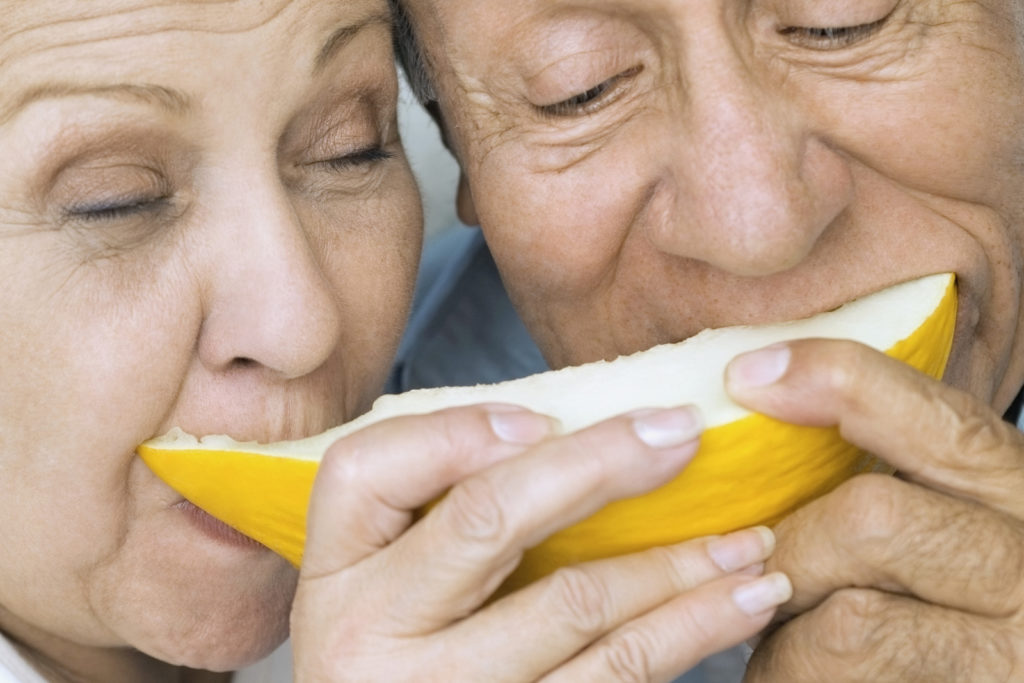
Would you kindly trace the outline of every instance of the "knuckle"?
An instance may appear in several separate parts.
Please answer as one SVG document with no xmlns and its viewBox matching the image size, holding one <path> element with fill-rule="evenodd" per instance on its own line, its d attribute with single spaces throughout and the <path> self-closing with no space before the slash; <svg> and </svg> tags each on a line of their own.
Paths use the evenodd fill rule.
<svg viewBox="0 0 1024 683">
<path fill-rule="evenodd" d="M 992 518 L 993 525 L 972 524 L 961 532 L 970 545 L 967 552 L 961 553 L 965 565 L 963 570 L 965 589 L 973 593 L 978 592 L 987 596 L 992 605 L 1003 605 L 1005 611 L 1003 617 L 1024 609 L 1024 541 L 1018 528 L 1012 527 L 1000 518 Z"/>
<path fill-rule="evenodd" d="M 827 391 L 830 401 L 838 402 L 834 407 L 844 412 L 851 410 L 855 412 L 862 410 L 865 395 L 872 395 L 863 388 L 877 372 L 873 351 L 858 343 L 845 340 L 824 340 L 824 355 L 817 358 L 818 362 L 814 367 L 815 383 Z"/>
<path fill-rule="evenodd" d="M 679 622 L 687 636 L 688 640 L 692 645 L 696 645 L 698 650 L 704 650 L 707 645 L 716 642 L 717 631 L 721 626 L 721 624 L 707 618 L 707 614 L 702 612 L 694 601 L 686 600 L 679 605 L 680 609 L 678 616 Z"/>
<path fill-rule="evenodd" d="M 333 488 L 342 491 L 358 490 L 370 482 L 365 481 L 365 469 L 358 451 L 351 448 L 343 442 L 337 442 L 325 452 L 317 471 L 317 477 L 323 479 L 329 479 Z"/>
<path fill-rule="evenodd" d="M 558 569 L 549 577 L 548 590 L 551 602 L 568 627 L 585 637 L 592 638 L 604 633 L 612 622 L 613 594 L 601 580 L 582 567 L 571 566 Z"/>
<path fill-rule="evenodd" d="M 460 406 L 439 411 L 432 415 L 423 416 L 435 429 L 434 438 L 438 440 L 439 451 L 454 454 L 469 453 L 497 440 L 489 424 L 486 410 L 479 406 Z"/>
<path fill-rule="evenodd" d="M 1015 654 L 1011 634 L 987 627 L 993 622 L 978 622 L 971 615 L 877 592 L 850 590 L 836 600 L 837 611 L 831 616 L 840 626 L 830 632 L 835 638 L 826 642 L 829 654 L 842 657 L 853 680 L 869 680 L 881 683 L 925 682 L 939 680 L 1011 681 Z"/>
<path fill-rule="evenodd" d="M 659 567 L 677 592 L 693 589 L 711 578 L 717 576 L 720 571 L 713 563 L 703 544 L 698 553 L 693 545 L 673 546 L 656 546 L 643 551 L 643 557 Z"/>
<path fill-rule="evenodd" d="M 1021 633 L 1013 633 L 1006 629 L 977 629 L 974 624 L 964 623 L 954 630 L 950 630 L 946 640 L 942 643 L 946 662 L 939 659 L 940 665 L 953 670 L 965 671 L 967 678 L 975 676 L 974 680 L 982 680 L 980 676 L 985 675 L 990 680 L 996 683 L 1007 683 L 1021 680 L 1021 655 L 1019 641 Z M 967 658 L 961 661 L 951 662 L 947 658 Z"/>
<path fill-rule="evenodd" d="M 656 649 L 652 633 L 638 628 L 627 628 L 599 644 L 601 661 L 610 678 L 623 683 L 645 683 L 652 679 L 653 669 L 652 656 Z"/>
<path fill-rule="evenodd" d="M 992 621 L 980 621 L 974 616 L 882 592 L 862 589 L 843 589 L 831 595 L 820 607 L 784 626 L 760 645 L 751 660 L 749 680 L 761 680 L 761 674 L 774 681 L 773 675 L 785 671 L 788 680 L 871 681 L 877 683 L 911 683 L 944 680 L 1012 681 L 1016 654 L 1012 630 Z M 827 670 L 827 678 L 820 677 Z"/>
<path fill-rule="evenodd" d="M 887 601 L 878 592 L 856 589 L 845 589 L 832 594 L 821 606 L 820 634 L 825 648 L 830 656 L 852 664 L 862 662 L 865 654 L 878 652 L 881 620 L 886 616 Z"/>
<path fill-rule="evenodd" d="M 841 532 L 837 537 L 841 542 L 865 551 L 876 553 L 879 549 L 888 550 L 893 540 L 906 530 L 908 525 L 907 494 L 908 485 L 890 476 L 878 474 L 865 474 L 854 477 L 840 486 L 831 499 L 833 510 L 829 511 L 833 519 L 840 520 Z"/>
<path fill-rule="evenodd" d="M 783 681 L 795 683 L 814 679 L 807 676 L 807 672 L 811 671 L 820 676 L 824 668 L 810 661 L 812 653 L 808 648 L 791 647 L 790 641 L 791 625 L 785 625 L 763 636 L 749 658 L 742 683 L 768 683 Z"/>
<path fill-rule="evenodd" d="M 639 450 L 639 442 L 635 439 L 623 437 L 627 430 L 624 426 L 625 420 L 616 418 L 616 420 L 598 424 L 592 427 L 580 430 L 566 439 L 566 447 L 575 455 L 579 467 L 595 477 L 600 477 L 607 474 L 609 464 L 615 461 L 622 461 L 624 454 Z"/>
<path fill-rule="evenodd" d="M 864 348 L 857 344 L 838 340 L 831 343 L 829 362 L 824 369 L 824 378 L 828 386 L 841 396 L 849 395 L 856 396 L 860 393 L 853 390 L 865 375 L 863 371 L 864 361 Z"/>
<path fill-rule="evenodd" d="M 931 516 L 920 533 L 905 544 L 904 552 L 923 557 L 950 557 L 943 565 L 944 583 L 964 596 L 972 596 L 972 602 L 988 615 L 1008 616 L 1020 607 L 1024 598 L 1024 586 L 1021 579 L 1024 574 L 1024 543 L 1019 530 L 1005 518 L 977 505 L 954 500 L 930 510 Z"/>
<path fill-rule="evenodd" d="M 442 503 L 442 508 L 445 519 L 457 536 L 480 544 L 501 545 L 509 540 L 510 530 L 506 512 L 503 507 L 499 489 L 489 477 L 472 477 L 453 487 Z"/>
<path fill-rule="evenodd" d="M 959 393 L 945 392 L 936 400 L 955 427 L 952 453 L 982 455 L 1001 451 L 1016 442 L 1017 434 L 1009 424 L 999 419 L 989 410 L 967 396 Z"/>
<path fill-rule="evenodd" d="M 833 506 L 827 513 L 831 519 L 840 520 L 836 540 L 856 558 L 877 570 L 889 567 L 907 568 L 891 578 L 902 582 L 933 581 L 938 577 L 920 575 L 934 566 L 933 560 L 922 561 L 918 569 L 911 568 L 908 558 L 934 558 L 952 554 L 952 559 L 943 565 L 941 582 L 951 588 L 957 584 L 964 593 L 982 595 L 989 611 L 1002 609 L 1004 617 L 1024 605 L 1024 583 L 1019 577 L 1024 576 L 1024 541 L 1019 530 L 1008 519 L 976 505 L 950 498 L 885 475 L 869 474 L 853 478 L 837 489 Z"/>
</svg>

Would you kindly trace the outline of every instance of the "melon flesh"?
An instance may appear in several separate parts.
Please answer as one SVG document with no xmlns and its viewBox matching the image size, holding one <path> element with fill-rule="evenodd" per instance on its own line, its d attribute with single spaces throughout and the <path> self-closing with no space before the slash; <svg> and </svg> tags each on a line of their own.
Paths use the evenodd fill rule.
<svg viewBox="0 0 1024 683">
<path fill-rule="evenodd" d="M 851 339 L 885 352 L 939 379 L 950 351 L 956 315 L 955 281 L 948 273 L 903 283 L 806 319 L 779 324 L 709 329 L 681 343 L 660 346 L 609 362 L 596 362 L 497 384 L 420 390 L 380 397 L 368 414 L 308 439 L 269 444 L 241 443 L 224 436 L 191 437 L 178 429 L 140 446 L 138 452 L 154 472 L 196 505 L 300 565 L 305 534 L 305 515 L 316 467 L 325 450 L 337 439 L 383 419 L 484 402 L 514 403 L 557 418 L 564 433 L 570 433 L 610 417 L 637 409 L 697 404 L 707 423 L 698 455 L 679 477 L 651 494 L 611 504 L 591 518 L 558 533 L 530 551 L 504 587 L 509 590 L 567 564 L 776 521 L 789 511 L 827 492 L 852 475 L 876 467 L 874 460 L 841 440 L 835 430 L 793 426 L 750 413 L 729 399 L 723 385 L 724 366 L 736 355 L 782 341 L 811 337 Z"/>
</svg>

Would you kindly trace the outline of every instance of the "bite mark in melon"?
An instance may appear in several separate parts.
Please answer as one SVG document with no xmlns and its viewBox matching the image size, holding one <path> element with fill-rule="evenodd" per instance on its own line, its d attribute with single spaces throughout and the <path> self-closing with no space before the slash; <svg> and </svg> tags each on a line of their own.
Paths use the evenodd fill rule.
<svg viewBox="0 0 1024 683">
<path fill-rule="evenodd" d="M 557 533 L 528 552 L 503 588 L 508 591 L 564 565 L 760 524 L 772 524 L 797 507 L 825 493 L 853 475 L 878 467 L 873 458 L 840 439 L 837 430 L 789 425 L 747 411 L 727 398 L 723 385 L 724 367 L 737 354 L 782 341 L 812 337 L 852 339 L 882 351 L 940 379 L 951 347 L 956 317 L 955 278 L 948 273 L 903 283 L 812 317 L 788 323 L 707 330 L 681 343 L 664 345 L 610 362 L 600 361 L 497 384 L 420 390 L 381 397 L 366 415 L 310 438 L 269 444 L 241 443 L 224 436 L 191 437 L 178 429 L 138 446 L 138 454 L 156 474 L 194 504 L 285 557 L 297 566 L 301 564 L 308 502 L 320 457 L 335 440 L 383 419 L 484 402 L 512 403 L 558 418 L 565 434 L 630 410 L 693 403 L 701 408 L 707 427 L 697 456 L 675 480 L 644 496 L 613 503 L 586 520 Z"/>
</svg>

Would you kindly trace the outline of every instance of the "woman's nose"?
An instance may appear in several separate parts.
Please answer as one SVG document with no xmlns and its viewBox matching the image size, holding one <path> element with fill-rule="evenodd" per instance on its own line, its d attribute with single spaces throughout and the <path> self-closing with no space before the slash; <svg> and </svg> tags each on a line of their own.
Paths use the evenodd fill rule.
<svg viewBox="0 0 1024 683">
<path fill-rule="evenodd" d="M 673 97 L 673 110 L 664 137 L 674 142 L 659 154 L 669 154 L 662 179 L 652 196 L 647 229 L 651 242 L 662 252 L 697 259 L 740 276 L 763 276 L 788 270 L 802 261 L 849 202 L 852 189 L 848 163 L 809 127 L 803 112 L 793 104 L 782 83 L 772 84 L 743 58 L 723 31 L 717 44 L 705 35 L 697 48 L 683 53 L 682 77 Z"/>
<path fill-rule="evenodd" d="M 301 377 L 320 367 L 337 348 L 343 326 L 334 286 L 324 266 L 329 255 L 317 252 L 318 241 L 311 239 L 289 198 L 279 183 L 263 182 L 251 184 L 218 210 L 219 226 L 211 230 L 218 240 L 217 257 L 206 263 L 205 314 L 198 347 L 201 363 L 214 370 L 257 365 L 285 378 Z"/>
</svg>

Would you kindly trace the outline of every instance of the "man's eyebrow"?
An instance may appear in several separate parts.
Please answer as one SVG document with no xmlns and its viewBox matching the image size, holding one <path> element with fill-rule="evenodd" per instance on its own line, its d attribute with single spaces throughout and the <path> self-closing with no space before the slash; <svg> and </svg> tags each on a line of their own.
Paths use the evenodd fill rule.
<svg viewBox="0 0 1024 683">
<path fill-rule="evenodd" d="M 134 84 L 128 83 L 91 85 L 59 82 L 45 84 L 29 89 L 16 98 L 11 104 L 0 108 L 0 124 L 5 123 L 22 109 L 39 100 L 78 96 L 95 96 L 139 102 L 157 106 L 176 114 L 188 113 L 192 106 L 190 98 L 182 92 L 162 86 L 150 84 Z"/>
<path fill-rule="evenodd" d="M 367 27 L 379 25 L 390 26 L 392 20 L 389 12 L 385 11 L 373 14 L 355 23 L 343 26 L 332 33 L 330 37 L 326 40 L 315 61 L 313 72 L 316 73 L 323 69 L 335 54 L 342 49 L 358 34 Z"/>
</svg>

